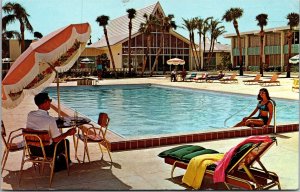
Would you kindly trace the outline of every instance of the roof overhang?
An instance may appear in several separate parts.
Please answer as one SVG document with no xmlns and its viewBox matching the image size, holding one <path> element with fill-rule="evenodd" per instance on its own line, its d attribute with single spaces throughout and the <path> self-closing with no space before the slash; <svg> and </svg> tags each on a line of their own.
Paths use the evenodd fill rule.
<svg viewBox="0 0 300 192">
<path fill-rule="evenodd" d="M 265 33 L 271 32 L 275 33 L 273 32 L 280 32 L 285 31 L 290 29 L 290 27 L 288 26 L 282 26 L 284 27 L 279 27 L 269 28 L 264 30 Z M 251 35 L 255 35 L 259 34 L 260 30 L 252 30 L 254 31 L 241 32 L 240 35 L 242 36 Z M 223 35 L 224 38 L 228 38 L 235 37 L 238 35 L 235 33 L 229 33 L 231 34 L 227 34 Z M 299 30 L 299 26 L 295 27 L 294 26 L 293 30 Z"/>
</svg>

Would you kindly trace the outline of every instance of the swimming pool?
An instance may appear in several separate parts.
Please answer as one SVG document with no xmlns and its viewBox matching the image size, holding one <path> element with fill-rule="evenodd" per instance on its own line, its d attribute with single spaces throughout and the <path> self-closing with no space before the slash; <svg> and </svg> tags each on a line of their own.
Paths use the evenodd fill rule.
<svg viewBox="0 0 300 192">
<path fill-rule="evenodd" d="M 209 131 L 231 127 L 245 116 L 249 115 L 255 107 L 257 103 L 256 96 L 249 96 L 234 94 L 228 94 L 208 91 L 166 87 L 167 86 L 141 85 L 116 85 L 108 86 L 92 86 L 60 87 L 61 102 L 66 106 L 72 108 L 85 115 L 97 122 L 99 112 L 105 112 L 109 114 L 111 120 L 109 128 L 120 135 L 127 138 L 141 136 L 150 136 L 168 134 L 180 134 L 196 132 Z M 277 106 L 276 119 L 277 123 L 290 123 L 299 121 L 299 108 L 298 101 L 275 99 Z M 49 93 L 51 97 L 56 98 L 56 88 L 51 87 L 46 89 Z"/>
</svg>

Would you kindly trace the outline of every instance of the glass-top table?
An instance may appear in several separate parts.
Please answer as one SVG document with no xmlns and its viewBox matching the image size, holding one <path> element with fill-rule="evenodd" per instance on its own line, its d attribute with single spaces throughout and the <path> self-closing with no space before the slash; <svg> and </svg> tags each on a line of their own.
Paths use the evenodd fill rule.
<svg viewBox="0 0 300 192">
<path fill-rule="evenodd" d="M 89 118 L 83 117 L 59 117 L 61 118 L 56 117 L 56 121 L 58 128 L 67 128 L 75 126 L 78 126 L 89 123 L 91 120 Z"/>
</svg>

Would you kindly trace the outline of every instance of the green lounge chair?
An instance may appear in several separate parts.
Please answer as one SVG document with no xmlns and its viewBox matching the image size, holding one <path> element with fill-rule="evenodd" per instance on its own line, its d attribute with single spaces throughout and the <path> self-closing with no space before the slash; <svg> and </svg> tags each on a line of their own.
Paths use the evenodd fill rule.
<svg viewBox="0 0 300 192">
<path fill-rule="evenodd" d="M 265 190 L 277 186 L 279 190 L 281 189 L 279 181 L 279 178 L 276 173 L 267 170 L 260 160 L 260 159 L 271 146 L 276 142 L 276 138 L 272 138 L 272 142 L 247 143 L 238 148 L 236 152 L 232 157 L 230 162 L 226 170 L 226 175 L 224 184 L 227 189 L 231 189 L 235 187 L 248 190 Z M 186 169 L 190 160 L 194 157 L 203 154 L 219 153 L 217 151 L 210 149 L 206 149 L 200 146 L 190 145 L 185 145 L 177 147 L 162 152 L 157 156 L 164 158 L 164 162 L 168 164 L 172 165 L 171 176 L 173 180 L 173 174 L 176 167 Z M 213 164 L 208 166 L 205 172 L 206 179 L 207 178 L 213 179 L 215 167 L 217 165 Z M 255 167 L 253 166 L 255 162 L 261 167 Z"/>
<path fill-rule="evenodd" d="M 186 77 L 187 82 L 188 81 L 190 81 L 194 80 L 195 77 L 196 79 L 197 73 L 191 73 L 190 76 Z"/>
</svg>

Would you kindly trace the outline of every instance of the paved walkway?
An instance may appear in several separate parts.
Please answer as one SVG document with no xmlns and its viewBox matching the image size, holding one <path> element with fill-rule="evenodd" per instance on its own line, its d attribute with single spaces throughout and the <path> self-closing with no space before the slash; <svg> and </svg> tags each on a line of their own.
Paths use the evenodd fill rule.
<svg viewBox="0 0 300 192">
<path fill-rule="evenodd" d="M 74 150 L 71 146 L 71 158 L 74 163 L 68 177 L 66 171 L 63 171 L 55 173 L 51 190 L 183 190 L 190 189 L 186 186 L 180 184 L 181 177 L 185 171 L 177 168 L 174 175 L 179 177 L 173 182 L 170 178 L 170 174 L 171 166 L 163 163 L 163 159 L 157 157 L 157 153 L 177 145 L 164 147 L 128 151 L 116 152 L 112 153 L 113 163 L 110 165 L 108 156 L 105 152 L 104 160 L 100 160 L 100 153 L 97 145 L 90 147 L 91 163 L 78 164 L 74 158 Z M 268 169 L 275 172 L 279 175 L 281 184 L 283 190 L 296 190 L 299 186 L 299 148 L 298 143 L 299 139 L 298 132 L 277 135 L 278 142 L 278 146 L 274 146 L 263 156 L 262 161 Z M 30 164 L 26 165 L 21 185 L 18 185 L 18 176 L 22 153 L 16 152 L 9 155 L 7 164 L 2 176 L 3 181 L 1 186 L 2 190 L 48 190 L 49 170 L 46 169 L 44 175 L 39 175 L 38 171 L 34 171 Z M 98 85 L 117 84 L 126 84 L 149 83 L 173 86 L 178 86 L 216 91 L 256 95 L 261 87 L 260 85 L 243 85 L 242 80 L 249 79 L 253 79 L 253 76 L 238 77 L 240 83 L 236 84 L 204 83 L 186 82 L 170 82 L 170 80 L 164 77 L 109 80 L 98 81 Z M 8 132 L 17 128 L 25 126 L 26 118 L 26 114 L 37 107 L 33 104 L 33 96 L 27 96 L 19 106 L 11 110 L 2 109 L 2 118 L 7 128 Z M 284 98 L 298 100 L 299 93 L 291 91 L 292 79 L 280 78 L 281 86 L 272 86 L 268 87 L 271 97 Z M 225 152 L 245 138 L 236 138 L 209 142 L 193 143 L 209 148 L 215 149 Z M 68 83 L 61 83 L 61 86 L 69 86 L 75 84 L 70 82 Z M 79 146 L 79 158 L 82 158 L 82 146 Z M 55 116 L 57 114 L 52 109 L 50 113 Z M 269 79 L 270 75 L 263 78 Z"/>
</svg>

